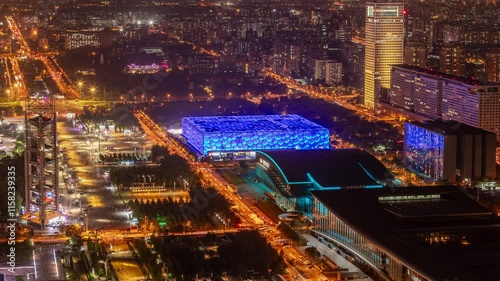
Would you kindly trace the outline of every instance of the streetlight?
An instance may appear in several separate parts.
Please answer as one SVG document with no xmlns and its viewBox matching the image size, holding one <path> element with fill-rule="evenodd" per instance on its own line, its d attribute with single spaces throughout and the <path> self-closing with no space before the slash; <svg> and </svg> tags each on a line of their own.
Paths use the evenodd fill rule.
<svg viewBox="0 0 500 281">
<path fill-rule="evenodd" d="M 15 97 L 17 98 L 19 91 L 19 87 L 20 87 L 19 83 L 15 83 L 14 85 L 15 91 Z"/>
<path fill-rule="evenodd" d="M 81 89 L 83 85 L 83 82 L 82 81 L 78 81 L 77 83 L 79 90 L 80 96 L 82 93 Z"/>
<path fill-rule="evenodd" d="M 96 90 L 94 87 L 91 87 L 90 90 L 92 97 L 93 100 L 94 98 L 94 94 Z"/>
<path fill-rule="evenodd" d="M 99 227 L 101 228 L 95 228 L 95 232 L 94 249 L 96 252 L 98 256 L 99 256 L 97 248 L 98 240 L 98 231 L 104 230 L 103 229 L 103 227 Z"/>
</svg>

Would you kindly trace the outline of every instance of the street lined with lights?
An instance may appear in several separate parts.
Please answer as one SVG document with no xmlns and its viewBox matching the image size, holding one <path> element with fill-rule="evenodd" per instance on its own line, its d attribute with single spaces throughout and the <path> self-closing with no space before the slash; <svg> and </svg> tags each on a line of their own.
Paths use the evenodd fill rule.
<svg viewBox="0 0 500 281">
<path fill-rule="evenodd" d="M 21 48 L 21 52 L 34 59 L 38 59 L 43 62 L 44 66 L 48 71 L 52 79 L 60 91 L 64 95 L 69 99 L 76 99 L 80 96 L 78 92 L 65 72 L 54 59 L 42 53 L 37 53 L 35 56 L 26 41 L 12 16 L 7 16 L 6 18 L 9 26 L 15 38 L 19 41 Z M 22 86 L 23 84 L 18 86 Z"/>
<path fill-rule="evenodd" d="M 262 228 L 273 224 L 271 220 L 262 212 L 257 208 L 247 205 L 253 203 L 247 202 L 232 189 L 227 187 L 231 185 L 207 163 L 196 162 L 178 145 L 167 135 L 161 127 L 150 119 L 151 118 L 142 111 L 139 111 L 136 115 L 142 127 L 145 131 L 147 135 L 162 145 L 167 146 L 169 150 L 173 152 L 187 160 L 193 170 L 197 172 L 201 177 L 202 181 L 213 187 L 230 202 L 234 202 L 237 207 L 236 211 L 243 221 L 242 227 Z M 300 256 L 302 255 L 294 248 L 279 247 L 272 238 L 280 235 L 279 231 L 270 226 L 267 230 L 271 232 L 267 234 L 262 234 L 270 244 L 280 248 L 284 251 L 285 255 Z M 326 278 L 316 268 L 308 269 L 312 280 L 323 280 Z M 290 269 L 294 275 L 302 274 L 291 264 Z M 199 233 L 204 235 L 204 232 Z"/>
</svg>

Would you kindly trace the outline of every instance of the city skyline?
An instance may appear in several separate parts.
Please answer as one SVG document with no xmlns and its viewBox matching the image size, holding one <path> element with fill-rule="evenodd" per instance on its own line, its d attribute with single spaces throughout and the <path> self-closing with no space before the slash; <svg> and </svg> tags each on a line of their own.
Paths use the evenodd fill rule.
<svg viewBox="0 0 500 281">
<path fill-rule="evenodd" d="M 500 219 L 500 6 L 494 1 L 309 1 L 121 0 L 33 1 L 0 1 L 0 185 L 0 267 L 0 279 L 11 281 L 36 280 L 301 281 L 381 280 L 396 281 L 466 280 L 494 281 L 498 274 Z"/>
</svg>

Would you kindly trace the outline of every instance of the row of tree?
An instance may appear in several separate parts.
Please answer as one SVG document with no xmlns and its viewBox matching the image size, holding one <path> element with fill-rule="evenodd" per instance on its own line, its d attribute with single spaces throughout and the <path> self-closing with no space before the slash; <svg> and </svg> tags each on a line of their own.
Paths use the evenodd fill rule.
<svg viewBox="0 0 500 281">
<path fill-rule="evenodd" d="M 144 163 L 149 162 L 151 161 L 151 157 L 145 154 L 131 153 L 108 153 L 104 154 L 99 154 L 99 160 L 105 163 L 114 163 L 122 161 L 132 161 L 135 163 Z"/>
<path fill-rule="evenodd" d="M 186 183 L 190 186 L 199 182 L 198 177 L 192 172 L 188 163 L 185 159 L 177 155 L 163 154 L 159 154 L 153 150 L 152 152 L 151 159 L 157 159 L 160 165 L 152 167 L 137 166 L 127 167 L 118 167 L 111 169 L 110 178 L 114 185 L 118 186 L 127 187 L 134 185 L 136 183 L 144 183 L 143 179 L 145 175 L 150 175 L 154 179 L 153 183 L 160 185 L 173 186 L 175 182 L 179 186 Z"/>
<path fill-rule="evenodd" d="M 227 227 L 239 225 L 240 221 L 239 217 L 231 210 L 231 206 L 224 197 L 219 194 L 215 189 L 211 188 L 204 189 L 199 187 L 190 188 L 188 199 L 181 198 L 176 200 L 170 197 L 156 200 L 129 200 L 128 205 L 134 216 L 138 218 L 140 224 L 153 224 L 153 228 L 164 233 L 173 232 L 187 232 L 197 230 L 215 229 L 224 227 L 225 222 Z M 215 219 L 217 214 L 222 220 Z"/>
<path fill-rule="evenodd" d="M 304 245 L 306 244 L 304 240 L 291 226 L 286 223 L 280 223 L 277 228 L 282 234 L 285 237 L 292 240 L 296 243 L 299 243 L 300 245 Z"/>
<path fill-rule="evenodd" d="M 204 237 L 198 238 L 177 236 L 157 237 L 152 237 L 150 243 L 139 240 L 135 241 L 134 245 L 140 256 L 141 261 L 149 268 L 153 279 L 158 276 L 163 268 L 169 277 L 179 280 L 191 280 L 197 275 L 205 277 L 211 276 L 214 280 L 220 280 L 220 275 L 225 274 L 232 276 L 265 276 L 269 277 L 273 274 L 281 273 L 285 267 L 283 259 L 257 231 L 244 231 L 232 234 L 227 234 L 223 238 L 209 233 Z"/>
<path fill-rule="evenodd" d="M 104 125 L 109 129 L 109 125 L 114 125 L 116 131 L 122 131 L 127 128 L 132 128 L 134 127 L 139 128 L 139 124 L 137 118 L 133 114 L 132 109 L 126 105 L 116 105 L 111 108 L 109 106 L 85 107 L 82 113 L 76 115 L 76 119 L 81 121 L 87 128 L 96 128 L 97 126 Z M 109 119 L 113 121 L 113 124 L 108 124 Z"/>
</svg>

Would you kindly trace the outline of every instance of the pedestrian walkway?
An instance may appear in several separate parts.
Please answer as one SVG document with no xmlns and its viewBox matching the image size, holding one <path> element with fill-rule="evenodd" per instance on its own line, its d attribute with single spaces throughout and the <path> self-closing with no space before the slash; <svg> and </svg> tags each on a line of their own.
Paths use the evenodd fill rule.
<svg viewBox="0 0 500 281">
<path fill-rule="evenodd" d="M 351 273 L 358 273 L 362 275 L 367 277 L 362 280 L 367 281 L 372 281 L 374 280 L 367 276 L 361 270 L 334 250 L 329 248 L 329 247 L 322 243 L 312 236 L 308 234 L 301 234 L 310 244 L 310 246 L 314 247 L 320 252 L 322 256 L 325 256 L 341 268 L 345 268 Z"/>
<path fill-rule="evenodd" d="M 116 274 L 119 281 L 129 281 L 142 280 L 146 280 L 146 278 L 140 268 L 140 267 L 135 260 L 131 251 L 129 250 L 122 251 L 118 251 L 109 255 L 111 264 L 114 269 Z"/>
</svg>

